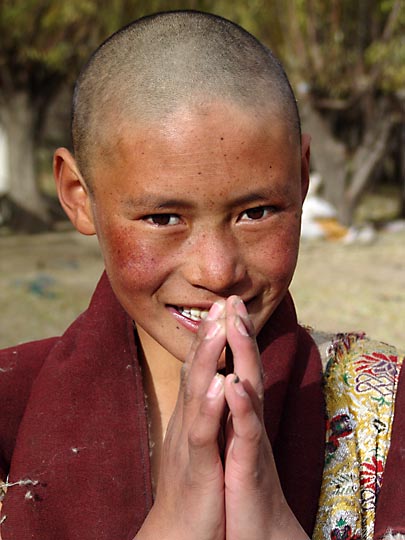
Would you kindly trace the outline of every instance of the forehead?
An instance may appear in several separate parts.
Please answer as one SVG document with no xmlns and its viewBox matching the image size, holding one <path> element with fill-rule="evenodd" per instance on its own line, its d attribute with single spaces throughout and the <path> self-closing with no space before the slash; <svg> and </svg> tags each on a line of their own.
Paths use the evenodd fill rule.
<svg viewBox="0 0 405 540">
<path fill-rule="evenodd" d="M 138 125 L 134 121 L 123 125 L 120 130 L 110 129 L 109 140 L 100 153 L 99 165 L 114 170 L 114 181 L 126 188 L 130 182 L 133 189 L 159 190 L 164 186 L 166 190 L 175 189 L 189 189 L 191 179 L 200 179 L 197 190 L 201 193 L 205 187 L 222 187 L 236 181 L 248 182 L 251 186 L 260 179 L 273 177 L 282 171 L 285 188 L 299 169 L 300 147 L 296 135 L 288 130 L 288 124 L 281 119 L 277 111 L 268 110 L 242 109 L 233 103 L 219 102 L 191 107 L 182 107 L 161 119 Z"/>
</svg>

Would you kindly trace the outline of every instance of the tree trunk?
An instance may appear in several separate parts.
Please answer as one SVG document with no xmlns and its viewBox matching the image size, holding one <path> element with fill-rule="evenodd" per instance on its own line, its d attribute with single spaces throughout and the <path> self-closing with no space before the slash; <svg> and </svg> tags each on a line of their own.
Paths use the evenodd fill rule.
<svg viewBox="0 0 405 540">
<path fill-rule="evenodd" d="M 392 115 L 386 114 L 379 122 L 375 121 L 372 125 L 369 125 L 367 132 L 361 145 L 357 148 L 350 165 L 351 170 L 350 179 L 340 213 L 343 223 L 350 224 L 352 223 L 355 210 L 358 204 L 370 183 L 372 178 L 373 172 L 387 154 L 387 148 L 392 127 L 394 123 L 394 119 Z"/>
<path fill-rule="evenodd" d="M 369 185 L 375 170 L 387 154 L 387 150 L 393 125 L 396 121 L 394 114 L 389 111 L 375 113 L 368 125 L 365 136 L 350 160 L 348 156 L 348 151 L 343 143 L 334 137 L 327 119 L 308 101 L 301 107 L 303 115 L 303 126 L 312 136 L 311 144 L 313 160 L 316 171 L 320 173 L 324 188 L 323 194 L 326 200 L 335 207 L 340 222 L 347 226 L 352 224 L 355 210 Z"/>
<path fill-rule="evenodd" d="M 42 197 L 37 183 L 35 155 L 35 135 L 36 115 L 27 92 L 17 92 L 8 96 L 1 102 L 0 119 L 6 138 L 8 170 L 8 184 L 5 198 L 7 202 L 3 201 L 2 208 L 7 207 L 6 214 L 6 223 L 14 229 L 32 232 L 49 228 L 50 222 L 46 203 Z"/>
<path fill-rule="evenodd" d="M 301 110 L 303 121 L 303 129 L 311 135 L 311 159 L 315 169 L 321 176 L 324 188 L 323 195 L 327 201 L 331 203 L 337 211 L 341 208 L 345 193 L 346 167 L 346 150 L 343 144 L 335 138 L 327 121 L 309 102 L 301 104 Z"/>
<path fill-rule="evenodd" d="M 399 143 L 399 149 L 398 153 L 399 157 L 398 170 L 401 186 L 401 195 L 400 214 L 399 218 L 405 219 L 405 158 L 404 154 L 405 144 L 405 123 L 402 123 L 400 128 Z"/>
</svg>

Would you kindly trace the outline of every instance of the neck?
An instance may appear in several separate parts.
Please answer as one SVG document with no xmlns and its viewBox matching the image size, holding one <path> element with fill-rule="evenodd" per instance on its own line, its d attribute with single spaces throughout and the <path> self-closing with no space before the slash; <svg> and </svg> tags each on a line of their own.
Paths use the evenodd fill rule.
<svg viewBox="0 0 405 540">
<path fill-rule="evenodd" d="M 152 338 L 142 328 L 137 327 L 138 336 L 141 345 L 143 362 L 147 367 L 150 373 L 153 383 L 157 385 L 163 383 L 176 388 L 176 398 L 179 384 L 182 362 L 172 355 Z"/>
<path fill-rule="evenodd" d="M 157 484 L 162 446 L 168 423 L 175 407 L 178 393 L 182 363 L 157 343 L 141 328 L 137 328 L 141 349 L 141 359 L 143 370 L 143 379 L 148 408 L 152 474 L 154 491 Z"/>
</svg>

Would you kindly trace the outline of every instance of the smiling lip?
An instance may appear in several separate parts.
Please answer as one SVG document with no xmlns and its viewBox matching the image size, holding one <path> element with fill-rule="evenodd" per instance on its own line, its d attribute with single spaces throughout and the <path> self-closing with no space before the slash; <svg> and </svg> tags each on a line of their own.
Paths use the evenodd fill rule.
<svg viewBox="0 0 405 540">
<path fill-rule="evenodd" d="M 183 316 L 196 322 L 200 322 L 206 318 L 208 314 L 210 308 L 206 309 L 194 307 L 188 308 L 190 307 L 176 307 L 177 311 Z"/>
<path fill-rule="evenodd" d="M 193 332 L 196 333 L 200 324 L 207 315 L 209 310 L 208 309 L 194 308 L 180 307 L 169 305 L 168 309 L 175 319 L 184 326 L 184 327 Z"/>
<path fill-rule="evenodd" d="M 197 307 L 188 307 L 171 305 L 167 305 L 168 309 L 175 319 L 182 324 L 182 326 L 195 333 L 198 331 L 199 326 L 202 322 L 207 316 L 210 308 L 212 305 L 211 306 Z M 250 300 L 245 301 L 245 305 L 247 305 Z"/>
</svg>

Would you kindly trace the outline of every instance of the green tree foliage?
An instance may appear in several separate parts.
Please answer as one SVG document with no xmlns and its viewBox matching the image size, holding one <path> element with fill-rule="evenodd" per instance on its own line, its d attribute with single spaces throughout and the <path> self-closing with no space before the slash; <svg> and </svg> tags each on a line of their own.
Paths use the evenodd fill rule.
<svg viewBox="0 0 405 540">
<path fill-rule="evenodd" d="M 405 86 L 405 5 L 402 0 L 359 0 L 355 2 L 348 0 L 287 0 L 283 24 L 289 37 L 283 44 L 283 52 L 289 64 L 321 95 L 329 97 L 352 97 L 354 93 L 363 91 L 371 83 L 375 89 L 397 90 Z"/>
<path fill-rule="evenodd" d="M 312 133 L 315 164 L 322 174 L 325 182 L 325 192 L 329 200 L 337 206 L 342 220 L 348 223 L 352 221 L 355 208 L 365 191 L 388 157 L 397 163 L 404 159 L 400 141 L 404 127 L 405 75 L 405 3 L 401 0 L 287 0 L 283 2 L 284 10 L 279 10 L 283 38 L 277 45 L 297 89 L 303 111 L 304 123 Z"/>
<path fill-rule="evenodd" d="M 3 0 L 0 9 L 0 32 L 2 36 L 0 54 L 1 98 L 19 91 L 26 91 L 34 102 L 46 100 L 49 94 L 53 93 L 54 89 L 70 72 L 88 49 L 88 43 L 94 43 L 99 37 L 93 29 L 92 21 L 96 13 L 94 2 L 72 0 L 67 2 L 24 0 Z"/>
<path fill-rule="evenodd" d="M 257 0 L 231 3 L 210 1 L 179 1 L 151 0 L 147 2 L 136 0 L 115 0 L 108 2 L 97 0 L 17 0 L 2 0 L 0 7 L 0 33 L 2 37 L 0 48 L 0 81 L 3 94 L 29 89 L 31 96 L 40 99 L 54 88 L 62 78 L 64 82 L 76 77 L 78 68 L 96 46 L 107 36 L 123 25 L 136 18 L 160 10 L 185 9 L 200 9 L 219 13 L 250 27 L 255 15 L 259 15 L 263 2 Z"/>
<path fill-rule="evenodd" d="M 14 221 L 15 228 L 32 229 L 47 227 L 50 221 L 48 211 L 37 185 L 35 156 L 47 110 L 53 99 L 60 89 L 72 76 L 88 51 L 99 39 L 101 34 L 106 31 L 107 17 L 101 17 L 95 25 L 98 14 L 96 3 L 84 0 L 61 1 L 3 0 L 0 6 L 0 107 L 0 127 L 5 134 L 7 145 L 7 160 L 4 165 L 8 181 L 7 193 L 2 202 L 2 221 Z"/>
<path fill-rule="evenodd" d="M 200 9 L 224 15 L 233 19 L 255 32 L 264 3 L 258 0 L 232 2 L 207 0 L 170 1 L 166 0 L 113 0 L 106 2 L 99 0 L 2 0 L 0 6 L 0 128 L 5 135 L 8 145 L 7 171 L 8 183 L 6 197 L 1 197 L 0 222 L 14 219 L 14 226 L 23 229 L 41 228 L 50 226 L 50 217 L 47 206 L 38 188 L 36 170 L 37 149 L 41 142 L 42 131 L 50 106 L 62 87 L 73 83 L 81 67 L 91 52 L 104 38 L 126 23 L 141 16 L 158 11 L 178 9 Z"/>
<path fill-rule="evenodd" d="M 6 134 L 9 144 L 9 200 L 46 225 L 49 218 L 36 184 L 35 167 L 35 151 L 41 139 L 41 132 L 50 104 L 63 85 L 71 84 L 91 51 L 108 35 L 130 20 L 157 11 L 177 9 L 198 9 L 222 15 L 242 25 L 274 49 L 282 58 L 296 88 L 307 90 L 299 99 L 305 107 L 309 127 L 314 129 L 314 140 L 329 141 L 332 152 L 314 144 L 316 163 L 325 177 L 324 162 L 342 172 L 336 185 L 343 186 L 341 190 L 329 189 L 329 198 L 334 202 L 347 198 L 362 154 L 358 152 L 366 143 L 375 150 L 374 142 L 365 134 L 374 134 L 377 125 L 385 138 L 384 149 L 392 136 L 392 127 L 403 112 L 403 91 L 405 84 L 405 5 L 403 0 L 262 0 L 148 0 L 110 0 L 1 0 L 0 9 L 0 127 Z M 355 193 L 351 206 L 359 197 Z M 372 174 L 363 170 L 367 179 Z M 389 118 L 389 125 L 383 120 Z"/>
</svg>

